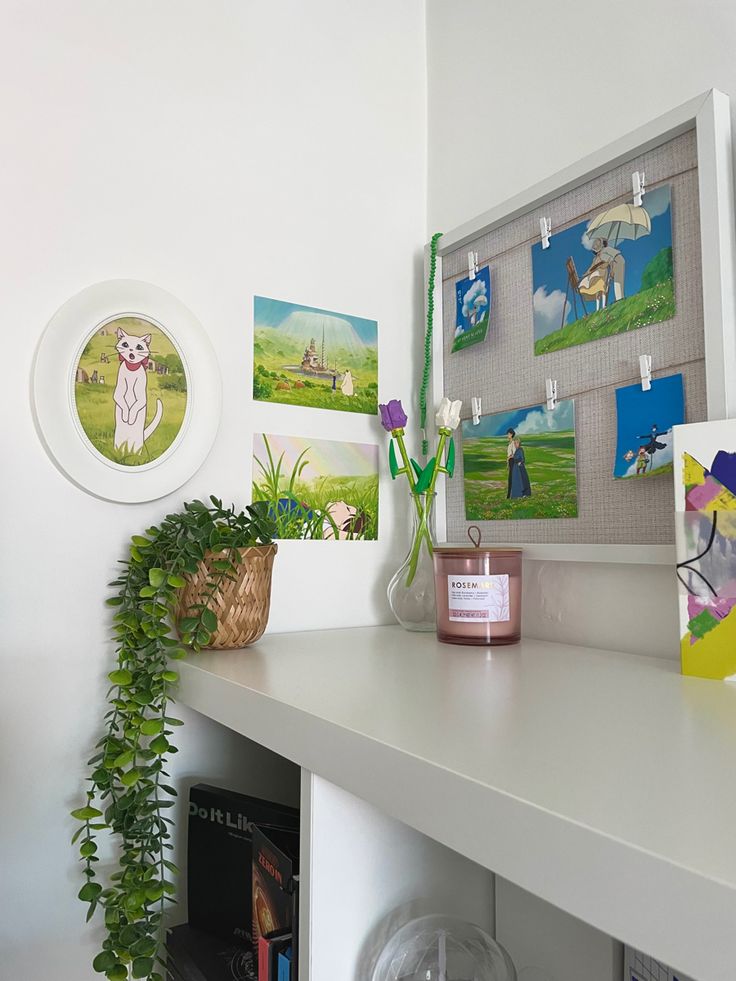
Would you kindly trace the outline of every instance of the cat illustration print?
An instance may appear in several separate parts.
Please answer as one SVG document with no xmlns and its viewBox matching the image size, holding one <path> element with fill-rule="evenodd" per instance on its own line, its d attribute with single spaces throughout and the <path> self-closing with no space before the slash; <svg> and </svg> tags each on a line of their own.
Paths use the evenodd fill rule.
<svg viewBox="0 0 736 981">
<path fill-rule="evenodd" d="M 142 467 L 158 459 L 172 446 L 183 425 L 187 404 L 187 376 L 179 351 L 162 326 L 139 316 L 119 316 L 97 327 L 86 343 L 75 369 L 74 397 L 77 416 L 82 429 L 92 447 L 109 462 L 128 467 Z M 117 372 L 108 372 L 109 385 L 96 369 L 99 364 L 111 364 L 116 361 L 118 365 Z"/>
<path fill-rule="evenodd" d="M 163 414 L 163 405 L 160 398 L 156 399 L 156 408 L 153 420 L 145 427 L 147 404 L 147 370 L 150 359 L 151 333 L 141 336 L 126 333 L 118 326 L 116 333 L 118 339 L 117 348 L 120 364 L 113 398 L 115 405 L 115 424 L 114 449 L 138 454 L 143 448 L 144 444 L 160 424 Z"/>
</svg>

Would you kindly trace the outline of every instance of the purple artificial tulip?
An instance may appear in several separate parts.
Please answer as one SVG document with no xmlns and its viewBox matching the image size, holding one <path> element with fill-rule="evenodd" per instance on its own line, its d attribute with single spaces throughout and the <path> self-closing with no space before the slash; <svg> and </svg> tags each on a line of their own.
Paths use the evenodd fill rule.
<svg viewBox="0 0 736 981">
<path fill-rule="evenodd" d="M 408 418 L 402 407 L 400 400 L 393 399 L 386 404 L 379 404 L 382 427 L 388 432 L 399 429 L 403 429 L 407 422 Z"/>
</svg>

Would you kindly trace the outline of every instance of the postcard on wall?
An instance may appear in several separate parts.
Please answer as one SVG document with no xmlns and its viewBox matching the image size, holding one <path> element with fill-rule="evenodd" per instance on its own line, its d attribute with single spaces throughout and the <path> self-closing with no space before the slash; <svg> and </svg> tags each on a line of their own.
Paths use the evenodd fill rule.
<svg viewBox="0 0 736 981">
<path fill-rule="evenodd" d="M 644 391 L 640 383 L 616 389 L 617 425 L 617 446 L 612 476 L 617 479 L 644 478 L 673 471 L 672 427 L 685 422 L 683 375 L 677 374 L 652 380 L 650 390 Z"/>
<path fill-rule="evenodd" d="M 277 525 L 277 539 L 356 540 L 376 540 L 378 536 L 378 449 L 377 445 L 255 433 L 253 451 L 252 501 L 267 501 L 270 513 Z"/>
<path fill-rule="evenodd" d="M 561 400 L 552 411 L 543 404 L 482 416 L 479 425 L 473 425 L 471 420 L 462 422 L 465 508 L 467 520 L 496 520 L 546 518 L 568 518 L 577 516 L 577 491 L 574 400 Z"/>
<path fill-rule="evenodd" d="M 604 210 L 593 218 L 552 234 L 548 248 L 543 250 L 541 240 L 532 246 L 534 349 L 537 356 L 671 319 L 675 313 L 670 184 L 647 190 L 641 206 L 618 204 Z"/>
<path fill-rule="evenodd" d="M 677 563 L 679 595 L 682 670 L 684 674 L 716 679 L 736 680 L 736 420 L 727 420 L 678 426 L 674 431 L 674 463 Z"/>
<path fill-rule="evenodd" d="M 466 278 L 461 280 L 455 285 L 456 301 L 456 325 L 452 348 L 452 353 L 481 342 L 485 339 L 490 320 L 491 292 L 490 267 L 486 265 L 480 269 L 474 279 Z"/>
<path fill-rule="evenodd" d="M 377 346 L 377 321 L 259 296 L 254 296 L 254 360 L 253 397 L 258 400 L 376 415 L 377 411 L 378 371 Z"/>
</svg>

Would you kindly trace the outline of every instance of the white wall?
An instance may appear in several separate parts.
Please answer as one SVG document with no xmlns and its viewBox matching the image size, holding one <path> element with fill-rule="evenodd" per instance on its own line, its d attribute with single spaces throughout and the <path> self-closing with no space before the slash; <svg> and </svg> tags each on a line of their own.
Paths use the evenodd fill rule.
<svg viewBox="0 0 736 981">
<path fill-rule="evenodd" d="M 424 10 L 421 2 L 320 0 L 261 3 L 254 0 L 134 0 L 0 1 L 0 88 L 4 95 L 0 149 L 3 376 L 2 609 L 2 682 L 0 698 L 0 978 L 9 981 L 76 981 L 93 976 L 88 960 L 95 945 L 75 895 L 79 885 L 67 813 L 80 799 L 86 757 L 99 733 L 105 673 L 111 668 L 104 590 L 128 537 L 186 499 L 214 492 L 242 504 L 249 499 L 251 435 L 256 430 L 383 442 L 374 421 L 335 413 L 253 405 L 250 398 L 252 298 L 256 292 L 378 318 L 382 398 L 407 395 L 417 373 L 408 331 L 422 316 L 418 266 L 425 225 L 425 73 Z M 168 499 L 144 505 L 120 506 L 89 497 L 62 477 L 41 448 L 30 417 L 29 378 L 34 347 L 48 319 L 65 299 L 90 283 L 115 277 L 147 279 L 174 293 L 198 315 L 219 352 L 224 384 L 224 415 L 216 446 L 200 473 Z M 393 512 L 399 495 L 383 486 L 380 543 L 283 546 L 275 570 L 272 628 L 280 630 L 388 620 L 380 583 L 403 556 L 404 537 Z M 200 718 L 186 718 L 178 778 L 210 777 L 233 782 L 247 749 Z"/>
<path fill-rule="evenodd" d="M 427 0 L 428 70 L 428 232 L 448 230 L 708 88 L 715 87 L 736 96 L 736 62 L 732 56 L 736 32 L 736 6 L 729 0 L 658 0 L 596 8 L 580 0 L 540 3 L 535 0 L 465 0 L 460 4 Z M 666 567 L 621 567 L 527 562 L 525 577 L 525 631 L 528 635 L 670 657 L 678 657 L 676 593 L 673 571 Z"/>
</svg>

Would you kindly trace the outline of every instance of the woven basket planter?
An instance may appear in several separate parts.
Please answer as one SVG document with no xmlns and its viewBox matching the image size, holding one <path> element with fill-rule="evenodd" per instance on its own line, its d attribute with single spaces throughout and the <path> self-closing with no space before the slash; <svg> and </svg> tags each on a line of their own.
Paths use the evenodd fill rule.
<svg viewBox="0 0 736 981">
<path fill-rule="evenodd" d="M 273 561 L 278 549 L 276 544 L 240 548 L 241 560 L 236 581 L 224 581 L 220 592 L 215 598 L 214 610 L 218 618 L 218 628 L 206 649 L 239 649 L 254 643 L 263 633 L 267 625 L 269 615 Z M 197 574 L 188 578 L 187 584 L 182 590 L 177 619 L 189 615 L 190 606 L 201 601 L 201 591 L 206 582 L 207 574 L 211 562 L 218 558 L 218 554 L 208 553 Z"/>
</svg>

